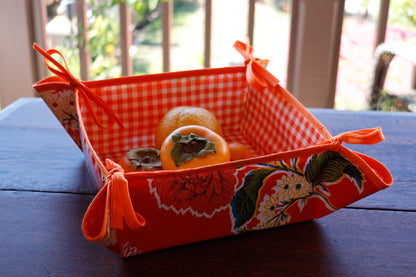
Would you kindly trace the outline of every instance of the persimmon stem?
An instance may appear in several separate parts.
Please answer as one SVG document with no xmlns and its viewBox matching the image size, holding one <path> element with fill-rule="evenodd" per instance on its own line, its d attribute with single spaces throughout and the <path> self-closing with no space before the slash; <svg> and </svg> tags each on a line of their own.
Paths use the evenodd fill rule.
<svg viewBox="0 0 416 277">
<path fill-rule="evenodd" d="M 131 167 L 135 170 L 141 167 L 142 170 L 149 170 L 155 167 L 161 167 L 160 155 L 160 151 L 156 149 L 152 148 L 140 148 L 138 149 L 133 149 L 128 151 L 127 154 L 127 158 L 129 159 Z"/>
<path fill-rule="evenodd" d="M 174 145 L 171 151 L 171 155 L 172 159 L 177 167 L 195 158 L 202 158 L 208 154 L 212 153 L 216 153 L 216 148 L 214 143 L 207 139 L 192 133 L 188 135 L 182 135 L 178 133 L 172 134 L 172 141 Z"/>
</svg>

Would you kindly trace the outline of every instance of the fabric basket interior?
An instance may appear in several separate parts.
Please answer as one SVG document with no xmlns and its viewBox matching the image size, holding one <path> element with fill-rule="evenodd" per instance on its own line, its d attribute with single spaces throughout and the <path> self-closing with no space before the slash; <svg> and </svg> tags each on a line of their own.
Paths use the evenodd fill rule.
<svg viewBox="0 0 416 277">
<path fill-rule="evenodd" d="M 282 89 L 278 90 L 269 90 L 265 93 L 255 91 L 247 84 L 244 67 L 237 68 L 229 68 L 229 72 L 211 70 L 209 74 L 198 70 L 189 72 L 166 74 L 161 78 L 147 75 L 142 77 L 126 78 L 112 82 L 107 81 L 104 86 L 99 82 L 90 82 L 88 86 L 108 104 L 123 124 L 124 129 L 115 124 L 109 128 L 100 128 L 94 121 L 90 112 L 86 107 L 84 98 L 80 97 L 81 114 L 88 137 L 94 149 L 102 162 L 107 158 L 114 160 L 119 159 L 128 149 L 154 147 L 154 135 L 157 124 L 165 113 L 176 106 L 194 106 L 206 108 L 215 114 L 221 124 L 227 142 L 238 142 L 246 144 L 258 156 L 281 152 L 311 146 L 329 137 L 326 133 L 322 132 L 323 126 L 316 126 L 316 122 L 311 123 L 307 116 L 290 103 L 287 96 L 288 92 Z M 106 125 L 106 114 L 95 106 L 95 111 L 102 122 Z"/>
</svg>

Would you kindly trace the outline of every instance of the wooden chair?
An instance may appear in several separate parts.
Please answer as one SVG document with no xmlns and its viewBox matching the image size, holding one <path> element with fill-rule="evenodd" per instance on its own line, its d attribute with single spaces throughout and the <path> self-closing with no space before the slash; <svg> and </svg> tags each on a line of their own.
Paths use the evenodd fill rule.
<svg viewBox="0 0 416 277">
<path fill-rule="evenodd" d="M 416 90 L 411 90 L 409 94 L 401 95 L 395 95 L 394 92 L 388 92 L 383 89 L 389 66 L 394 57 L 398 56 L 402 57 L 416 65 L 416 45 L 405 43 L 382 43 L 375 49 L 374 63 L 367 99 L 368 108 L 372 110 L 380 110 L 383 101 L 400 101 L 403 105 L 402 109 L 409 111 L 416 112 Z"/>
</svg>

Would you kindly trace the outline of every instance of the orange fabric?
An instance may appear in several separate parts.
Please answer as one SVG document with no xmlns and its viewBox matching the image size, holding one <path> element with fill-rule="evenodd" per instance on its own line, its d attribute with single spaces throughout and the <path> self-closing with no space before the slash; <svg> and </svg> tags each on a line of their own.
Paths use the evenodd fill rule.
<svg viewBox="0 0 416 277">
<path fill-rule="evenodd" d="M 349 144 L 364 144 L 371 145 L 376 144 L 384 140 L 384 136 L 380 127 L 375 128 L 365 129 L 353 131 L 343 133 L 338 135 L 333 138 L 333 140 L 339 140 Z"/>
<path fill-rule="evenodd" d="M 72 87 L 77 89 L 84 97 L 89 110 L 92 112 L 92 115 L 97 125 L 103 128 L 109 127 L 103 125 L 96 115 L 92 106 L 91 101 L 95 102 L 98 106 L 104 110 L 107 115 L 109 119 L 109 126 L 112 126 L 116 121 L 121 127 L 123 126 L 111 108 L 98 96 L 89 89 L 82 81 L 78 79 L 71 73 L 69 69 L 65 58 L 58 50 L 52 49 L 45 51 L 41 48 L 35 43 L 34 45 L 34 49 L 44 56 L 44 60 L 45 64 L 50 71 L 59 77 L 67 81 Z M 51 56 L 54 54 L 58 54 L 64 60 L 65 68 Z M 50 61 L 56 68 L 49 65 Z"/>
<path fill-rule="evenodd" d="M 108 183 L 110 198 L 110 228 L 115 229 L 124 229 L 123 221 L 125 221 L 128 226 L 131 230 L 135 230 L 145 225 L 145 220 L 140 214 L 135 212 L 132 203 L 129 192 L 128 183 L 127 179 L 124 176 L 124 171 L 119 165 L 115 163 L 110 160 L 106 160 L 106 165 L 109 172 Z"/>
<path fill-rule="evenodd" d="M 104 189 L 97 194 L 92 202 L 89 207 L 84 216 L 82 224 L 82 228 L 84 236 L 89 240 L 93 242 L 99 242 L 104 240 L 109 234 L 109 214 L 110 194 L 107 189 Z M 103 197 L 100 196 L 105 193 L 104 207 L 102 206 L 102 202 Z"/>
<path fill-rule="evenodd" d="M 247 80 L 251 87 L 257 91 L 262 91 L 269 86 L 274 87 L 278 86 L 279 80 L 274 77 L 270 72 L 266 70 L 265 66 L 267 66 L 269 61 L 267 59 L 263 60 L 258 58 L 256 58 L 252 55 L 253 51 L 252 47 L 239 41 L 235 41 L 234 47 L 245 59 L 245 64 L 247 69 L 246 73 L 247 77 Z"/>
<path fill-rule="evenodd" d="M 125 229 L 124 222 L 125 222 L 129 229 L 134 231 L 146 225 L 146 221 L 139 213 L 135 212 L 131 200 L 128 186 L 128 182 L 124 176 L 124 170 L 117 164 L 109 160 L 106 160 L 106 165 L 109 172 L 107 178 L 108 182 L 101 192 L 96 196 L 88 209 L 84 218 L 82 227 L 84 235 L 89 241 L 99 242 L 103 240 L 108 236 L 111 229 L 116 229 L 121 230 Z M 97 217 L 97 209 L 102 212 L 102 216 L 101 220 L 91 220 Z M 105 202 L 102 195 L 105 190 Z"/>
<path fill-rule="evenodd" d="M 375 127 L 377 128 L 372 128 L 352 131 L 346 132 L 333 137 L 328 140 L 322 142 L 319 144 L 334 143 L 342 143 L 344 142 L 350 144 L 362 144 L 371 145 L 376 144 L 384 140 L 384 136 L 380 127 Z"/>
</svg>

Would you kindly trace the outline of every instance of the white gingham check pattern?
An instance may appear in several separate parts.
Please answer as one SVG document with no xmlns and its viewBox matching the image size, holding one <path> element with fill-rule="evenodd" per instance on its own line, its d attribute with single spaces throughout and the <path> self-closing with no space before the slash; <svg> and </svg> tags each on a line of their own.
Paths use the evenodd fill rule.
<svg viewBox="0 0 416 277">
<path fill-rule="evenodd" d="M 265 93 L 259 93 L 250 89 L 247 99 L 247 106 L 245 110 L 241 126 L 241 132 L 246 136 L 248 143 L 257 154 L 264 155 L 297 149 L 313 145 L 323 140 L 324 136 L 320 132 L 314 125 L 285 98 L 287 91 L 281 90 L 272 90 L 266 89 Z"/>
<path fill-rule="evenodd" d="M 267 90 L 263 93 L 252 90 L 246 80 L 244 66 L 226 69 L 204 70 L 172 74 L 156 74 L 153 79 L 150 75 L 120 79 L 106 83 L 102 81 L 100 86 L 91 87 L 113 110 L 118 117 L 123 122 L 124 128 L 115 125 L 107 129 L 103 129 L 96 125 L 82 98 L 80 102 L 81 112 L 88 137 L 101 161 L 109 158 L 117 161 L 128 149 L 154 146 L 154 135 L 157 124 L 163 115 L 172 108 L 183 105 L 203 107 L 213 112 L 221 123 L 225 139 L 229 142 L 237 141 L 246 144 L 258 155 L 270 154 L 313 145 L 322 140 L 323 136 L 301 113 L 286 100 L 285 91 L 275 90 Z M 103 111 L 95 107 L 95 112 L 102 122 L 106 125 L 106 116 Z"/>
</svg>

